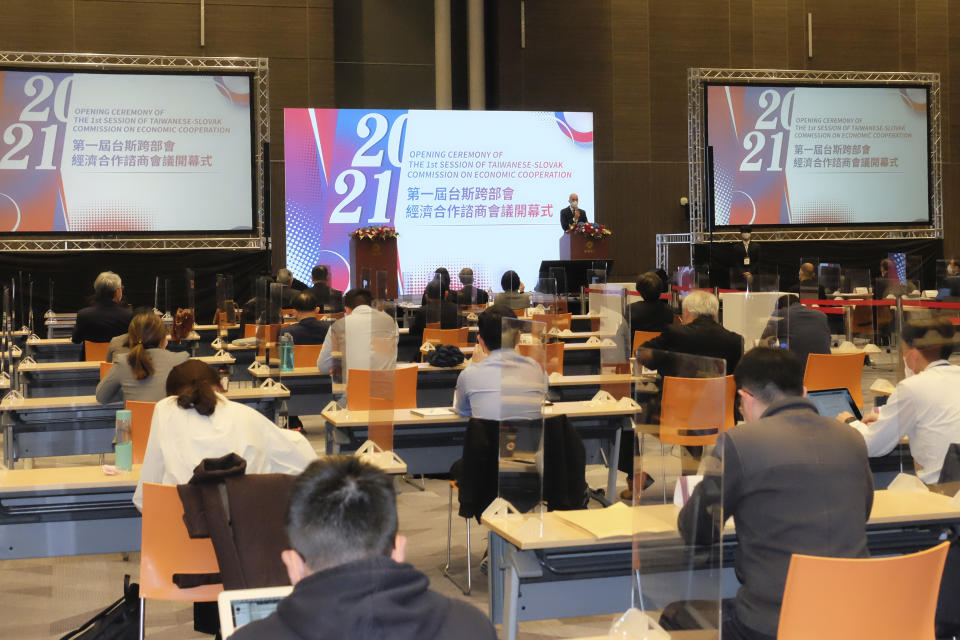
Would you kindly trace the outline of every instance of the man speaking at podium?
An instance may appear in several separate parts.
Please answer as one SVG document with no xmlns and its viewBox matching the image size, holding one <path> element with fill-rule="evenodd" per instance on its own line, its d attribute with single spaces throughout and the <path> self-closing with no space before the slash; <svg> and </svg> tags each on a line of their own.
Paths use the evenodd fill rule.
<svg viewBox="0 0 960 640">
<path fill-rule="evenodd" d="M 566 232 L 579 224 L 584 224 L 588 222 L 586 211 L 578 208 L 578 197 L 576 193 L 572 193 L 569 198 L 569 206 L 561 210 L 560 217 L 562 227 Z"/>
</svg>

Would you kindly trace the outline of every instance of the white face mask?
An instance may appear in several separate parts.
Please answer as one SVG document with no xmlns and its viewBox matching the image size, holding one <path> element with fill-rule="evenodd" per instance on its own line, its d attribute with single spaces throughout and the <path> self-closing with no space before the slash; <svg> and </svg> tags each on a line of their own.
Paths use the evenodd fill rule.
<svg viewBox="0 0 960 640">
<path fill-rule="evenodd" d="M 578 201 L 576 200 L 572 200 L 574 201 L 570 201 L 570 206 L 571 210 L 576 210 L 578 206 Z"/>
<path fill-rule="evenodd" d="M 906 354 L 903 358 L 904 366 L 904 370 L 905 378 L 915 375 L 914 371 L 910 368 L 907 362 Z"/>
</svg>

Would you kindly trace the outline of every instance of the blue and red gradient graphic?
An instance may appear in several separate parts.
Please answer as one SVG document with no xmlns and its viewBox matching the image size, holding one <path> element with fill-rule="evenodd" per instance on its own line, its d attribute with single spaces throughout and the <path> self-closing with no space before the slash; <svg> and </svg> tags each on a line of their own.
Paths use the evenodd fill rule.
<svg viewBox="0 0 960 640">
<path fill-rule="evenodd" d="M 717 225 L 789 224 L 790 220 L 789 196 L 786 173 L 783 169 L 786 162 L 790 131 L 778 117 L 766 116 L 766 121 L 761 123 L 773 98 L 769 93 L 774 92 L 779 95 L 778 104 L 783 104 L 792 88 L 786 87 L 709 86 L 708 91 L 708 144 L 713 147 L 714 174 L 715 221 Z M 777 158 L 772 157 L 771 153 L 779 153 Z"/>
<path fill-rule="evenodd" d="M 393 226 L 401 167 L 393 163 L 403 157 L 403 122 L 397 120 L 409 112 L 405 110 L 358 110 L 286 109 L 284 115 L 287 257 L 287 265 L 298 279 L 308 283 L 312 267 L 322 263 L 330 268 L 333 287 L 340 289 L 349 288 L 349 232 L 361 227 L 373 225 Z"/>
<path fill-rule="evenodd" d="M 569 121 L 565 112 L 554 112 L 557 123 L 561 131 L 568 137 L 575 142 L 582 145 L 592 145 L 593 141 L 593 133 L 592 124 L 590 129 L 586 130 L 580 130 L 576 127 L 583 127 L 578 123 Z"/>
<path fill-rule="evenodd" d="M 59 164 L 62 155 L 66 126 L 63 118 L 69 111 L 69 73 L 33 73 L 0 71 L 0 184 L 0 232 L 29 231 L 62 231 L 68 229 Z"/>
</svg>

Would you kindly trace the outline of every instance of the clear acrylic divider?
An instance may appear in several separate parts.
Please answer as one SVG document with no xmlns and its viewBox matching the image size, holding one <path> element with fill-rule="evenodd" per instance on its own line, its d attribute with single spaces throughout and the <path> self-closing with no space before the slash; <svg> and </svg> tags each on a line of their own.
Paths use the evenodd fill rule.
<svg viewBox="0 0 960 640">
<path fill-rule="evenodd" d="M 818 269 L 818 274 L 819 284 L 827 297 L 832 298 L 841 292 L 842 269 L 840 265 L 835 263 L 820 263 Z"/>
<path fill-rule="evenodd" d="M 727 292 L 720 293 L 722 323 L 725 328 L 742 336 L 744 340 L 744 349 L 749 350 L 769 337 L 771 319 L 774 318 L 780 295 L 778 291 L 778 280 L 776 276 L 755 277 L 753 288 L 747 291 Z"/>
<path fill-rule="evenodd" d="M 630 359 L 631 355 L 631 339 L 629 317 L 627 311 L 627 296 L 624 288 L 612 285 L 596 285 L 590 289 L 589 302 L 592 314 L 599 316 L 596 332 L 586 340 L 588 344 L 592 344 L 599 350 L 600 374 L 609 377 L 601 386 L 601 391 L 605 391 L 618 400 L 624 397 L 630 397 L 632 392 Z"/>
<path fill-rule="evenodd" d="M 693 638 L 719 638 L 721 599 L 734 595 L 735 589 L 725 592 L 724 584 L 736 584 L 732 576 L 724 576 L 723 553 L 723 473 L 722 446 L 717 446 L 721 433 L 733 426 L 733 399 L 735 392 L 723 360 L 673 352 L 639 349 L 637 357 L 644 381 L 636 396 L 643 409 L 635 429 L 633 470 L 634 486 L 632 505 L 618 504 L 586 517 L 586 525 L 596 529 L 597 534 L 618 535 L 630 541 L 631 578 L 629 600 L 631 608 L 615 620 L 610 632 L 613 636 L 665 640 L 670 637 L 663 629 L 697 631 Z"/>
<path fill-rule="evenodd" d="M 936 279 L 937 295 L 938 299 L 946 301 L 960 301 L 960 260 L 951 257 L 950 259 L 938 260 L 936 266 Z"/>
<path fill-rule="evenodd" d="M 489 358 L 499 359 L 499 395 L 491 404 L 497 413 L 498 471 L 498 498 L 492 512 L 533 513 L 541 520 L 543 513 L 544 436 L 543 406 L 546 396 L 548 381 L 546 354 L 546 324 L 529 320 L 504 317 L 502 321 L 500 350 L 491 347 Z"/>
<path fill-rule="evenodd" d="M 538 278 L 536 286 L 531 294 L 531 304 L 534 316 L 549 315 L 555 316 L 560 313 L 560 308 L 557 284 L 556 279 L 549 278 Z"/>
</svg>

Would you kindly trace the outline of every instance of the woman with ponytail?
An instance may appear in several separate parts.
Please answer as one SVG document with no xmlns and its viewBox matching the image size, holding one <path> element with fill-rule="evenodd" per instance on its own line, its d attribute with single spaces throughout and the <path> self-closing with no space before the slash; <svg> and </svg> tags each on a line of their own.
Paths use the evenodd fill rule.
<svg viewBox="0 0 960 640">
<path fill-rule="evenodd" d="M 166 397 L 165 383 L 169 372 L 177 365 L 188 359 L 188 353 L 167 351 L 167 327 L 156 314 L 151 311 L 134 316 L 128 328 L 129 352 L 116 356 L 116 361 L 97 386 L 96 399 L 103 404 L 128 400 L 154 402 Z"/>
<path fill-rule="evenodd" d="M 138 485 L 132 501 L 138 508 L 142 508 L 142 483 L 180 484 L 187 483 L 193 475 L 194 468 L 205 458 L 217 458 L 234 452 L 246 460 L 246 474 L 275 473 L 298 474 L 318 456 L 305 437 L 297 432 L 281 429 L 253 408 L 227 399 L 223 394 L 217 373 L 213 368 L 199 360 L 189 360 L 171 369 L 165 385 L 167 397 L 156 404 Z"/>
</svg>

